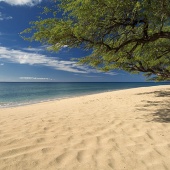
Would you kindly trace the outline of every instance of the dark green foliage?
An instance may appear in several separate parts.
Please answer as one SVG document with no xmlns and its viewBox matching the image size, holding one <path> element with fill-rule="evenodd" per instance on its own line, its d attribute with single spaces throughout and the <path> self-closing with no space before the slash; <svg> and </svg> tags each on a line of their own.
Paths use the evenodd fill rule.
<svg viewBox="0 0 170 170">
<path fill-rule="evenodd" d="M 146 0 L 81 0 L 60 0 L 57 4 L 56 9 L 43 8 L 45 13 L 52 12 L 55 17 L 42 20 L 42 19 L 31 23 L 33 26 L 22 33 L 26 33 L 33 31 L 31 35 L 30 40 L 40 41 L 42 43 L 51 45 L 51 50 L 59 50 L 66 44 L 69 48 L 78 47 L 82 48 L 86 50 L 92 49 L 93 51 L 91 55 L 80 59 L 78 63 L 87 64 L 101 70 L 106 71 L 117 69 L 122 69 L 132 73 L 144 72 L 147 77 L 153 76 L 155 80 L 170 80 L 170 0 L 156 0 L 154 1 Z M 56 11 L 60 8 L 63 14 L 63 18 L 57 18 Z"/>
</svg>

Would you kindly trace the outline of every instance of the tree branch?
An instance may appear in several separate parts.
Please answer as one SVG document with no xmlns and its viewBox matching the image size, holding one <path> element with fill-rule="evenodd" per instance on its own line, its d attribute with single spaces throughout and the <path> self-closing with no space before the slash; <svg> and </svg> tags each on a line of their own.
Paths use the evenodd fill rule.
<svg viewBox="0 0 170 170">
<path fill-rule="evenodd" d="M 117 52 L 122 48 L 127 45 L 131 43 L 138 42 L 138 44 L 143 44 L 156 41 L 157 40 L 160 38 L 163 38 L 170 39 L 170 32 L 159 32 L 161 33 L 156 33 L 152 35 L 147 37 L 148 38 L 143 37 L 139 39 L 132 39 L 124 42 L 119 46 L 115 48 L 115 52 Z"/>
</svg>

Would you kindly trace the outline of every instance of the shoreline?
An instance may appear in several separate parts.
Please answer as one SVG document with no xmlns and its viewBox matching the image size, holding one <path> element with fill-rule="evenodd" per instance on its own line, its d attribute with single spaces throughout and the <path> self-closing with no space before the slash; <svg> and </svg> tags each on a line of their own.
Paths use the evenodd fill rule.
<svg viewBox="0 0 170 170">
<path fill-rule="evenodd" d="M 30 170 L 44 170 L 48 169 L 53 170 L 90 170 L 124 170 L 149 170 L 167 170 L 170 166 L 169 158 L 170 150 L 170 85 L 160 85 L 162 86 L 142 87 L 95 94 L 64 99 L 10 108 L 0 108 L 0 170 L 21 170 L 25 169 Z"/>
<path fill-rule="evenodd" d="M 44 103 L 59 101 L 61 100 L 74 98 L 87 96 L 91 95 L 95 95 L 103 93 L 113 92 L 118 91 L 131 90 L 141 88 L 149 88 L 163 86 L 170 86 L 170 85 L 154 85 L 156 86 L 151 86 L 137 87 L 133 88 L 135 87 L 130 87 L 126 89 L 114 89 L 113 91 L 113 89 L 105 91 L 92 92 L 90 93 L 91 92 L 84 94 L 79 94 L 72 96 L 60 97 L 52 99 L 39 100 L 31 102 L 22 103 L 6 106 L 0 106 L 0 111 L 1 109 L 14 108 L 19 107 L 32 105 Z"/>
</svg>

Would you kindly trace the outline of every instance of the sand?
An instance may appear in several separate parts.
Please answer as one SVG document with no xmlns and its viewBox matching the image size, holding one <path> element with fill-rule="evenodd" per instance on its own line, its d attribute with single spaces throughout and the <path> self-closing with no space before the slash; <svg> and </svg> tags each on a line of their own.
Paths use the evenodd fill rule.
<svg viewBox="0 0 170 170">
<path fill-rule="evenodd" d="M 12 108 L 6 108 L 0 109 L 0 170 L 170 170 L 170 85 L 162 86 L 138 88 L 97 94 L 71 98 Z"/>
</svg>

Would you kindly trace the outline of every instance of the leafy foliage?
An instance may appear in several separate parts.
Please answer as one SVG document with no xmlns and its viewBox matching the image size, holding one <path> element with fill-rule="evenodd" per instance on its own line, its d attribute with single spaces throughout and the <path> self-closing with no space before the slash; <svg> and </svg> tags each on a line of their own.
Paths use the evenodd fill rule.
<svg viewBox="0 0 170 170">
<path fill-rule="evenodd" d="M 52 9 L 44 8 L 44 13 L 53 13 L 53 17 L 46 19 L 40 19 L 37 21 L 31 22 L 31 27 L 23 31 L 22 33 L 32 33 L 30 37 L 25 39 L 39 41 L 42 43 L 51 45 L 51 50 L 59 51 L 65 44 L 70 48 L 76 47 L 85 49 L 86 50 L 93 49 L 92 55 L 79 59 L 79 63 L 83 64 L 87 64 L 101 70 L 106 71 L 117 69 L 122 69 L 132 73 L 144 72 L 147 77 L 153 76 L 152 78 L 159 81 L 162 80 L 170 80 L 170 0 L 157 0 L 153 1 L 149 0 L 76 0 L 60 0 L 56 2 L 56 6 Z M 57 12 L 59 8 L 62 13 L 63 17 L 57 17 Z"/>
</svg>

